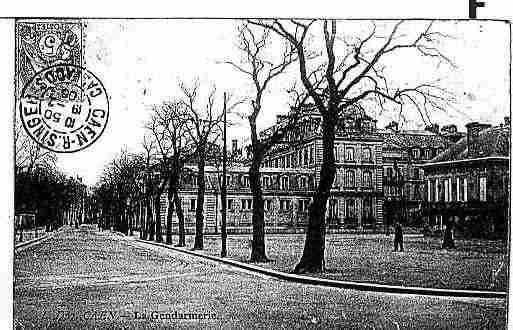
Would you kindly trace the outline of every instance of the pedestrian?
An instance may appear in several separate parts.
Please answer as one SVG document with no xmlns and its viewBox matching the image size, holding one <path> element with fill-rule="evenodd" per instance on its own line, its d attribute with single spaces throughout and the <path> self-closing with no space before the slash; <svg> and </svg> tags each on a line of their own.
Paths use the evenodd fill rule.
<svg viewBox="0 0 513 330">
<path fill-rule="evenodd" d="M 403 232 L 402 227 L 399 221 L 396 221 L 395 227 L 394 246 L 394 251 L 398 251 L 398 246 L 399 248 L 402 253 L 403 249 Z"/>
</svg>

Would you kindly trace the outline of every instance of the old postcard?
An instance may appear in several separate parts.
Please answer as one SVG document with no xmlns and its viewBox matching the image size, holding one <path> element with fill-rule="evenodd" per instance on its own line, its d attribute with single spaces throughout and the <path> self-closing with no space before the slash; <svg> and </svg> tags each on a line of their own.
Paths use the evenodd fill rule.
<svg viewBox="0 0 513 330">
<path fill-rule="evenodd" d="M 507 327 L 510 253 L 510 108 L 511 28 L 509 20 L 446 19 L 244 18 L 237 19 L 177 18 L 73 18 L 12 18 L 15 67 L 12 114 L 14 143 L 13 286 L 13 325 L 14 329 L 281 328 L 358 329 L 503 329 Z"/>
</svg>

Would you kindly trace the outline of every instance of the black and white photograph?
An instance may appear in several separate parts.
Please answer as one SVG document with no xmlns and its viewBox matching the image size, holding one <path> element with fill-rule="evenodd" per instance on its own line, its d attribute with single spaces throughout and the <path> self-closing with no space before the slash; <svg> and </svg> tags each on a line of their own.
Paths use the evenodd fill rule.
<svg viewBox="0 0 513 330">
<path fill-rule="evenodd" d="M 12 217 L 8 218 L 12 234 L 12 329 L 288 329 L 507 329 L 510 257 L 511 24 L 508 20 L 490 19 L 352 18 L 334 17 L 179 18 L 165 12 L 161 18 L 37 17 L 11 19 L 13 89 L 6 93 L 14 107 L 4 110 L 11 119 L 13 184 Z"/>
</svg>

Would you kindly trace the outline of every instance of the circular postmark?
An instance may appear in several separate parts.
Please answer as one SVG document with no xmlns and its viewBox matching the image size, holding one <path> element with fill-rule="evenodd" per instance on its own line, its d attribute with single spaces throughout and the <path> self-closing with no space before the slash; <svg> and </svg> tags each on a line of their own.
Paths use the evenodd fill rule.
<svg viewBox="0 0 513 330">
<path fill-rule="evenodd" d="M 46 68 L 36 73 L 23 88 L 20 99 L 19 110 L 22 123 L 29 136 L 40 145 L 49 150 L 60 153 L 69 153 L 81 150 L 94 143 L 102 134 L 107 124 L 109 113 L 108 95 L 101 81 L 92 73 L 86 69 L 70 64 L 58 64 Z"/>
</svg>

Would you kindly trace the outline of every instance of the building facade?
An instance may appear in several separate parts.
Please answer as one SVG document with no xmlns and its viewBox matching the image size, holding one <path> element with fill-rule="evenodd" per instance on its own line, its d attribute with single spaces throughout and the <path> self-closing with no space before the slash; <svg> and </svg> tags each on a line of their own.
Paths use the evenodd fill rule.
<svg viewBox="0 0 513 330">
<path fill-rule="evenodd" d="M 467 124 L 467 136 L 461 139 L 450 148 L 435 158 L 430 162 L 423 165 L 426 177 L 426 192 L 423 210 L 429 224 L 436 230 L 441 230 L 446 223 L 451 221 L 460 233 L 473 237 L 494 237 L 506 235 L 509 221 L 509 166 L 510 148 L 509 144 L 510 130 L 509 117 L 498 127 L 475 122 Z"/>
<path fill-rule="evenodd" d="M 411 224 L 422 220 L 422 203 L 427 192 L 424 164 L 441 154 L 452 145 L 454 140 L 463 134 L 456 131 L 454 125 L 444 127 L 439 132 L 438 127 L 412 131 L 399 130 L 395 122 L 381 130 L 376 127 L 376 120 L 370 117 L 360 108 L 354 108 L 340 117 L 336 132 L 335 147 L 336 175 L 326 209 L 326 218 L 328 229 L 355 229 L 385 227 L 399 221 Z M 313 109 L 287 130 L 281 142 L 273 146 L 262 162 L 261 175 L 264 199 L 266 228 L 271 231 L 275 230 L 302 229 L 306 227 L 308 207 L 319 181 L 323 150 L 321 130 L 321 117 Z M 227 182 L 227 225 L 230 232 L 251 231 L 252 197 L 249 185 L 249 155 L 244 159 L 242 151 L 236 141 L 232 141 L 232 166 L 228 167 Z M 204 214 L 205 232 L 216 232 L 220 231 L 221 208 L 220 193 L 221 169 L 208 165 L 205 171 L 206 187 Z M 194 231 L 196 204 L 197 180 L 194 166 L 188 166 L 181 180 L 180 192 L 187 229 Z M 276 124 L 260 133 L 260 138 L 264 139 L 277 129 L 281 129 L 287 120 L 287 116 L 278 116 Z M 163 222 L 167 211 L 167 196 L 163 194 L 161 200 L 161 214 Z M 177 223 L 176 215 L 173 221 Z"/>
</svg>

